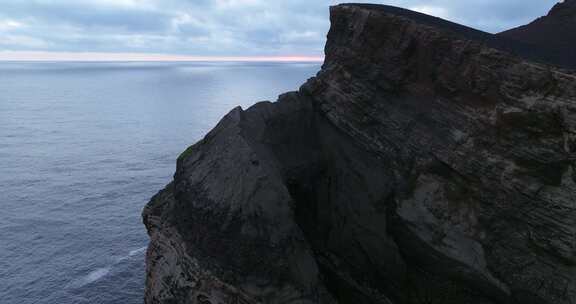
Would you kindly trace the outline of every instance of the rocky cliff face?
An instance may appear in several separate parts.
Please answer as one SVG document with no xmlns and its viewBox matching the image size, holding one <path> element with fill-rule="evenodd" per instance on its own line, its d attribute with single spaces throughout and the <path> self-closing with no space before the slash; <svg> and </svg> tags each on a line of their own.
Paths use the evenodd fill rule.
<svg viewBox="0 0 576 304">
<path fill-rule="evenodd" d="M 152 241 L 147 253 L 146 303 L 474 303 L 516 303 L 573 304 L 576 300 L 576 78 L 555 68 L 525 59 L 523 51 L 495 37 L 431 17 L 391 7 L 349 4 L 332 7 L 325 62 L 320 72 L 295 92 L 284 94 L 275 103 L 261 102 L 245 110 L 236 107 L 207 136 L 179 156 L 174 180 L 149 202 L 142 215 Z"/>
</svg>

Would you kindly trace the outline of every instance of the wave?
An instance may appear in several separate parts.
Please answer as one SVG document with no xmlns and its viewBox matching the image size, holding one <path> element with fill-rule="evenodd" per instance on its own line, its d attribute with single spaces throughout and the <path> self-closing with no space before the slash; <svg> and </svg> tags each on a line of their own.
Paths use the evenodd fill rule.
<svg viewBox="0 0 576 304">
<path fill-rule="evenodd" d="M 125 260 L 142 253 L 147 249 L 147 246 L 145 246 L 131 251 L 125 256 L 117 258 L 116 263 L 118 263 Z"/>
<path fill-rule="evenodd" d="M 110 267 L 105 267 L 107 268 L 101 268 L 94 271 L 93 271 L 83 278 L 84 284 L 82 285 L 86 285 L 94 282 L 98 280 L 107 275 L 110 271 L 111 270 Z"/>
<path fill-rule="evenodd" d="M 140 248 L 139 248 L 135 250 L 130 251 L 129 253 L 129 257 L 131 257 L 139 254 L 144 252 L 147 248 L 147 246 L 145 246 Z"/>
<path fill-rule="evenodd" d="M 116 259 L 116 262 L 109 266 L 96 269 L 84 276 L 79 279 L 75 280 L 69 284 L 69 288 L 77 289 L 89 284 L 93 283 L 105 277 L 111 272 L 113 267 L 123 261 L 140 254 L 144 252 L 147 248 L 147 246 L 143 247 L 129 251 L 128 255 Z"/>
<path fill-rule="evenodd" d="M 105 268 L 100 268 L 92 271 L 88 274 L 84 276 L 79 279 L 75 280 L 69 284 L 68 283 L 68 288 L 75 289 L 77 289 L 97 281 L 109 274 L 111 270 L 111 267 L 103 267 Z"/>
</svg>

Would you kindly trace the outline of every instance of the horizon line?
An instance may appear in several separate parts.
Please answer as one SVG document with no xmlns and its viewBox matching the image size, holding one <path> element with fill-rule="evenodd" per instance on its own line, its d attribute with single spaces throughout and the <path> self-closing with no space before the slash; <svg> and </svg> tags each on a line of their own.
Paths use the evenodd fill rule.
<svg viewBox="0 0 576 304">
<path fill-rule="evenodd" d="M 256 62 L 260 61 L 283 62 L 322 62 L 325 56 L 294 55 L 272 56 L 202 56 L 182 55 L 149 53 L 117 53 L 95 52 L 55 52 L 33 51 L 0 51 L 0 61 L 4 62 L 11 61 L 84 61 L 88 62 L 133 61 L 164 61 L 168 62 L 187 61 L 193 62 L 210 61 L 237 61 Z"/>
</svg>

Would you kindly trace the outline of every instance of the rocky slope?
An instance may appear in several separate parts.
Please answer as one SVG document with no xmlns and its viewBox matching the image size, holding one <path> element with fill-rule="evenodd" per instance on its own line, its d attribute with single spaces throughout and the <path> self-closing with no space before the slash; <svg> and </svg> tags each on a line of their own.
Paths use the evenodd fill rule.
<svg viewBox="0 0 576 304">
<path fill-rule="evenodd" d="M 576 115 L 576 77 L 538 62 L 544 60 L 508 41 L 432 17 L 387 6 L 347 4 L 332 7 L 325 62 L 320 72 L 295 92 L 284 94 L 275 103 L 261 102 L 245 110 L 237 108 L 228 113 L 205 138 L 180 155 L 173 181 L 153 198 L 142 213 L 151 241 L 147 254 L 146 303 L 213 303 L 523 303 L 568 304 L 576 302 Z"/>
<path fill-rule="evenodd" d="M 500 33 L 498 36 L 507 38 L 524 43 L 533 47 L 540 48 L 547 56 L 549 61 L 553 61 L 565 66 L 576 68 L 576 0 L 566 0 L 555 5 L 547 15 L 537 19 L 529 24 Z"/>
</svg>

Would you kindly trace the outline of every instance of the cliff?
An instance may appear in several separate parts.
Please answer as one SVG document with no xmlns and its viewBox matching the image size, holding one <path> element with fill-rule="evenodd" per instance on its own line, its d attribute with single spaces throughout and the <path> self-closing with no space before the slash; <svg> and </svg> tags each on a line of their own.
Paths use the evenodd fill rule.
<svg viewBox="0 0 576 304">
<path fill-rule="evenodd" d="M 275 103 L 261 102 L 245 110 L 238 107 L 225 116 L 207 136 L 180 155 L 173 181 L 149 201 L 142 215 L 151 240 L 147 253 L 146 303 L 246 303 L 521 303 L 570 304 L 576 301 L 576 177 L 576 77 L 543 63 L 547 60 L 507 40 L 432 17 L 388 6 L 345 4 L 332 7 L 325 62 L 320 72 L 295 92 L 284 94 Z"/>
</svg>

